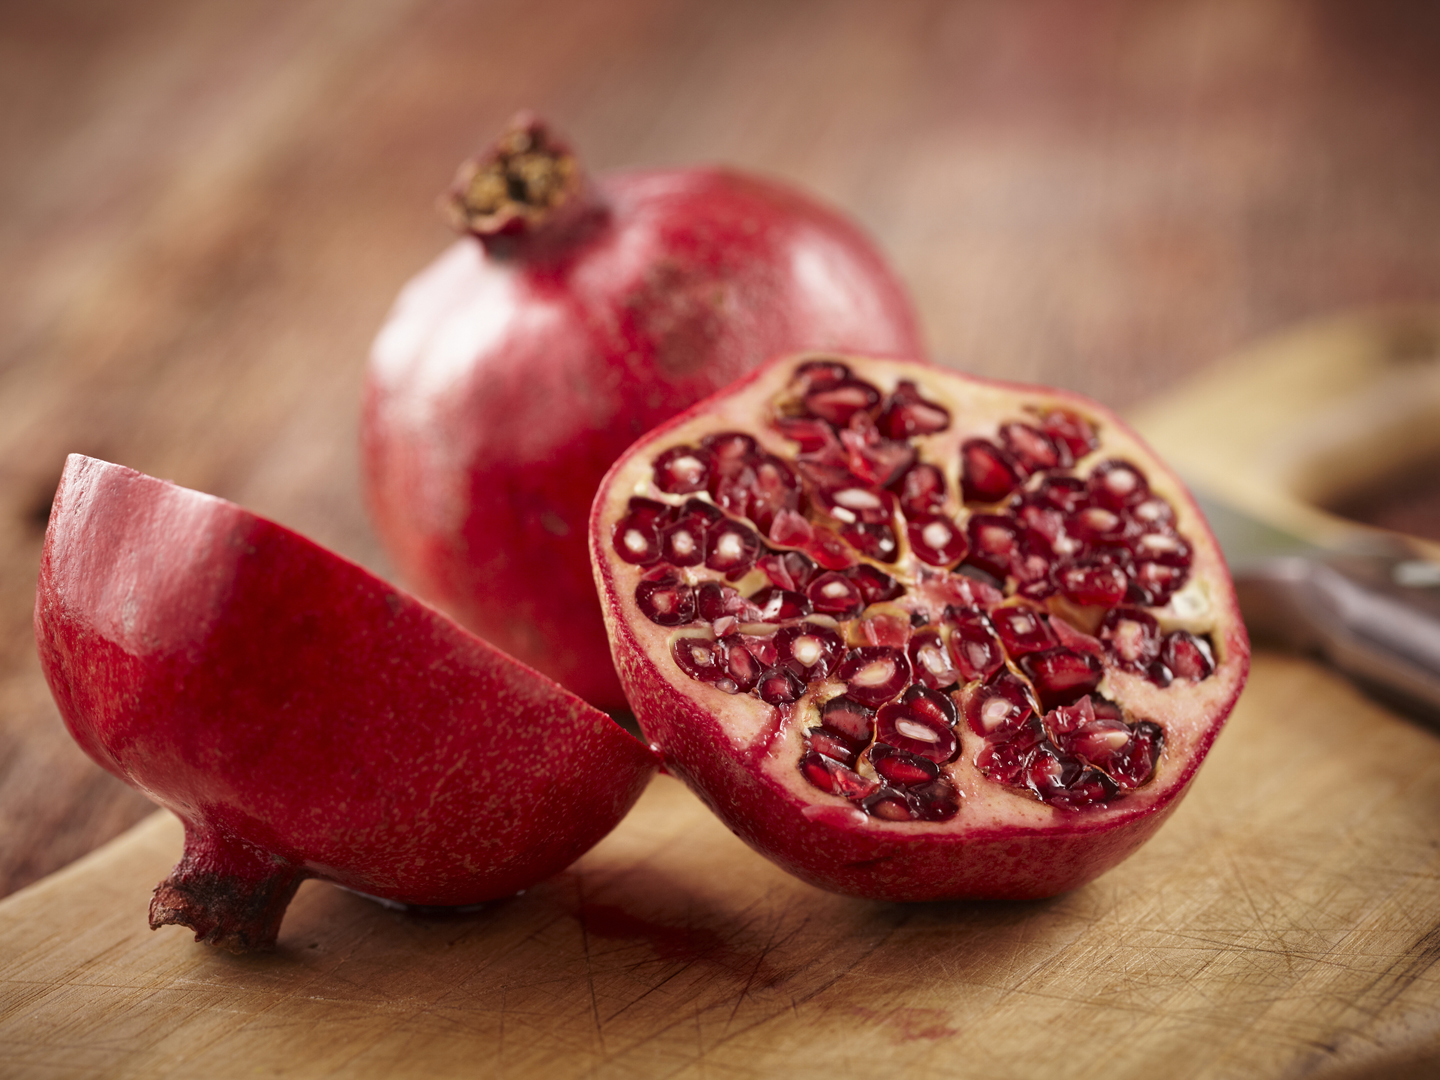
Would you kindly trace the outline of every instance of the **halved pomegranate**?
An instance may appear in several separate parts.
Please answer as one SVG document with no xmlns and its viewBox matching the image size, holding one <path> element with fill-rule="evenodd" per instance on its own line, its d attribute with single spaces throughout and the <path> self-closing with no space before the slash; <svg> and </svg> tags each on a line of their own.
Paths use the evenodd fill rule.
<svg viewBox="0 0 1440 1080">
<path fill-rule="evenodd" d="M 234 505 L 103 461 L 71 455 L 55 498 L 40 569 L 34 623 L 42 666 L 70 732 L 96 762 L 180 816 L 187 830 L 184 857 L 153 895 L 150 925 L 184 924 L 200 939 L 238 952 L 273 945 L 286 906 L 302 878 L 319 877 L 376 897 L 417 905 L 462 905 L 511 894 L 563 868 L 605 835 L 634 804 L 657 764 L 656 756 L 603 713 L 473 636 L 439 613 L 308 540 Z"/>
<path fill-rule="evenodd" d="M 591 523 L 591 551 L 618 669 L 642 728 L 668 762 L 741 837 L 783 866 L 822 887 L 873 898 L 1039 897 L 1081 885 L 1133 852 L 1174 809 L 1237 698 L 1248 671 L 1249 646 L 1222 558 L 1195 505 L 1173 474 L 1108 410 L 1067 392 L 969 378 L 916 364 L 848 357 L 806 356 L 778 360 L 646 436 L 613 467 L 596 498 Z M 693 520 L 690 502 L 721 503 L 711 528 L 759 538 L 755 560 L 722 577 L 732 604 L 721 618 L 646 603 L 650 581 L 666 580 L 670 590 L 713 590 L 722 573 L 703 565 L 678 565 L 629 538 L 628 522 Z M 734 448 L 722 504 L 716 473 L 680 495 L 665 491 L 668 466 L 718 446 Z M 755 518 L 751 460 L 784 474 L 770 486 L 790 491 L 787 521 Z M 777 643 L 761 661 L 719 646 L 738 638 Z M 689 664 L 676 643 L 707 661 Z"/>
<path fill-rule="evenodd" d="M 922 347 L 906 293 L 868 239 L 840 214 L 772 181 L 717 168 L 690 168 L 609 174 L 587 179 L 574 153 L 533 116 L 521 115 L 487 153 L 463 165 L 448 203 L 461 239 L 406 286 L 373 346 L 362 425 L 367 496 L 378 531 L 408 584 L 481 636 L 603 709 L 627 709 L 611 663 L 584 540 L 590 506 L 602 475 L 631 442 L 657 424 L 783 351 L 841 348 L 915 357 Z M 767 464 L 720 447 L 691 447 L 657 464 L 656 489 L 667 496 L 742 490 L 766 529 L 787 498 Z M 836 416 L 853 407 L 846 387 L 826 387 L 815 407 Z M 716 559 L 734 558 L 744 539 L 717 545 Z M 633 543 L 661 542 L 646 529 L 636 528 Z"/>
</svg>

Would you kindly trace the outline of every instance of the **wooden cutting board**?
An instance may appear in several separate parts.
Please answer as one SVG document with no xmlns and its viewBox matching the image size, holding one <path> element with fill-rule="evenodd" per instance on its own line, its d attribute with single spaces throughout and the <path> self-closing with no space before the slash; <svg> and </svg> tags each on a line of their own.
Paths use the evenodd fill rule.
<svg viewBox="0 0 1440 1080">
<path fill-rule="evenodd" d="M 1174 819 L 1134 858 L 1087 887 L 1047 902 L 890 905 L 836 897 L 795 881 L 747 849 L 674 780 L 658 778 L 625 823 L 568 871 L 520 896 L 468 914 L 418 914 L 392 910 L 317 881 L 305 884 L 288 912 L 275 955 L 238 958 L 197 945 L 179 928 L 147 929 L 147 896 L 181 851 L 179 823 L 162 812 L 92 855 L 0 903 L 0 1074 L 6 1077 L 451 1076 L 633 1076 L 1260 1077 L 1432 1077 L 1440 1060 L 1440 738 L 1365 700 L 1344 681 L 1303 659 L 1262 653 L 1231 723 Z M 1186 416 L 1173 400 L 1150 415 Z"/>
</svg>

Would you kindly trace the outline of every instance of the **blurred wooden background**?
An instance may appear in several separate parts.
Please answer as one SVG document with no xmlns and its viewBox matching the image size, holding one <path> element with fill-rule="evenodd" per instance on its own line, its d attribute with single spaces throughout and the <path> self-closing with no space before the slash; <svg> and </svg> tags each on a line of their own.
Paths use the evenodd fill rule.
<svg viewBox="0 0 1440 1080">
<path fill-rule="evenodd" d="M 363 516 L 356 474 L 357 391 L 368 344 L 398 287 L 449 241 L 432 205 L 454 168 L 521 106 L 537 107 L 572 137 L 593 169 L 717 160 L 787 177 L 847 209 L 873 232 L 914 290 L 934 354 L 966 370 L 1060 383 L 1127 407 L 1256 335 L 1342 306 L 1436 298 L 1440 278 L 1440 6 L 1276 0 L 937 2 L 573 0 L 242 0 L 196 4 L 175 0 L 11 0 L 0 5 L 0 895 L 62 865 L 145 815 L 150 805 L 88 762 L 66 737 L 38 670 L 29 629 L 34 577 L 49 498 L 68 450 L 103 456 L 247 504 L 380 571 L 389 571 Z"/>
</svg>

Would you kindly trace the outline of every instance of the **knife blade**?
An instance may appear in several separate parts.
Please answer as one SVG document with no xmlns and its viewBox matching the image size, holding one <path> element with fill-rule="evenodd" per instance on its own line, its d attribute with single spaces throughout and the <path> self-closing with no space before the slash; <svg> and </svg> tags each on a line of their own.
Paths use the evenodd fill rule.
<svg viewBox="0 0 1440 1080">
<path fill-rule="evenodd" d="M 1195 495 L 1230 567 L 1246 624 L 1253 638 L 1317 654 L 1375 694 L 1440 728 L 1440 563 L 1417 555 L 1398 537 L 1375 534 L 1341 549 L 1323 548 L 1257 518 L 1201 489 Z"/>
</svg>

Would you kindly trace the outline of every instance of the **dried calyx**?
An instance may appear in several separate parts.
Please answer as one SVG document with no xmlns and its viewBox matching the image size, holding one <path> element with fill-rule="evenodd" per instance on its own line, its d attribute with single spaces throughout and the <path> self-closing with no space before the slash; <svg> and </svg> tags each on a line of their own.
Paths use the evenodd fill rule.
<svg viewBox="0 0 1440 1080">
<path fill-rule="evenodd" d="M 1119 822 L 1166 804 L 1177 789 L 1161 768 L 1187 777 L 1238 692 L 1247 653 L 1222 563 L 1184 491 L 1121 424 L 1095 406 L 1056 392 L 988 384 L 911 365 L 825 357 L 778 363 L 742 389 L 718 397 L 631 451 L 602 489 L 591 534 L 623 675 L 642 725 L 713 803 L 709 763 L 685 755 L 707 728 L 717 728 L 716 753 L 754 750 L 757 781 L 812 820 L 845 806 L 871 824 L 993 822 L 1012 808 L 1017 823 L 1038 824 L 1025 804 L 1047 809 L 1038 821 L 1063 830 L 1063 817 L 1108 812 Z M 696 717 L 683 722 L 659 699 L 692 696 Z M 771 826 L 736 828 L 766 851 Z"/>
</svg>

